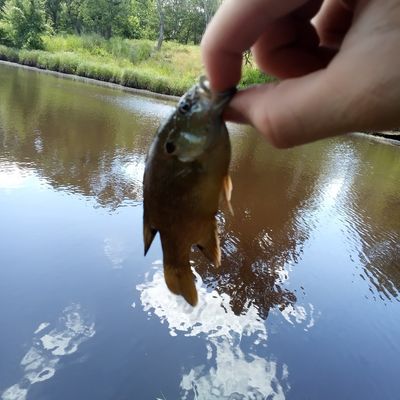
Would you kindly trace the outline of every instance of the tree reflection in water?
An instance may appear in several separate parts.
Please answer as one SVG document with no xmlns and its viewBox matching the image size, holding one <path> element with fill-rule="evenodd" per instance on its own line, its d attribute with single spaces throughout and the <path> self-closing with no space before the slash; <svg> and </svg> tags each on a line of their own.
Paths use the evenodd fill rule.
<svg viewBox="0 0 400 400">
<path fill-rule="evenodd" d="M 305 331 L 314 325 L 314 307 L 300 303 L 288 282 L 290 272 L 308 255 L 317 271 L 320 261 L 331 271 L 338 267 L 318 246 L 322 244 L 324 250 L 332 250 L 330 240 L 334 239 L 335 251 L 346 264 L 341 268 L 365 278 L 373 295 L 388 301 L 399 299 L 400 285 L 400 216 L 399 197 L 400 165 L 398 161 L 398 149 L 372 144 L 365 139 L 341 138 L 286 151 L 273 150 L 251 131 L 231 129 L 234 155 L 232 165 L 234 218 L 223 209 L 219 216 L 223 257 L 221 269 L 212 268 L 197 252 L 193 253 L 199 288 L 199 306 L 193 310 L 166 289 L 160 265 L 156 265 L 138 287 L 144 310 L 156 316 L 168 324 L 170 334 L 202 338 L 206 343 L 206 354 L 203 361 L 183 371 L 180 383 L 183 398 L 242 398 L 250 392 L 254 398 L 284 399 L 289 387 L 289 367 L 282 361 L 277 362 L 267 350 L 267 318 L 273 310 L 292 324 L 300 324 Z M 78 194 L 94 200 L 95 205 L 112 211 L 127 204 L 141 205 L 141 189 L 145 155 L 159 121 L 170 110 L 170 105 L 101 88 L 83 85 L 17 69 L 2 69 L 0 83 L 0 184 L 6 189 L 22 185 L 33 176 L 66 193 Z M 140 235 L 122 243 L 112 237 L 104 239 L 104 253 L 115 269 L 119 269 L 126 256 L 125 246 L 141 243 Z M 325 271 L 319 269 L 321 281 L 316 284 L 322 292 L 331 282 L 323 282 Z M 250 347 L 244 350 L 242 338 L 249 338 Z M 310 245 L 314 246 L 314 255 L 310 255 Z M 304 269 L 303 279 L 311 274 Z M 131 223 L 141 225 L 141 219 Z M 233 380 L 231 370 L 237 371 Z"/>
<path fill-rule="evenodd" d="M 398 266 L 400 219 L 398 201 L 398 180 L 400 169 L 397 159 L 398 153 L 387 146 L 373 146 L 365 140 L 354 141 L 343 139 L 332 145 L 324 143 L 286 151 L 272 150 L 251 131 L 231 129 L 234 155 L 232 165 L 234 218 L 219 214 L 224 260 L 221 270 L 216 271 L 195 254 L 198 269 L 206 284 L 230 295 L 232 308 L 238 315 L 253 303 L 265 319 L 271 307 L 277 306 L 283 308 L 295 302 L 296 296 L 283 287 L 288 265 L 294 265 L 302 253 L 304 244 L 315 227 L 312 218 L 305 218 L 319 207 L 319 194 L 326 184 L 335 179 L 335 171 L 345 164 L 349 167 L 342 179 L 352 183 L 340 209 L 336 208 L 337 214 L 346 219 L 349 242 L 360 239 L 355 245 L 366 275 L 371 281 L 371 288 L 386 298 L 398 297 L 400 282 Z M 1 154 L 7 155 L 7 161 L 32 170 L 57 189 L 94 198 L 98 205 L 112 209 L 128 204 L 140 204 L 142 175 L 146 151 L 160 119 L 169 112 L 171 105 L 136 97 L 104 88 L 86 85 L 13 68 L 2 68 L 0 111 Z M 29 79 L 29 85 L 23 83 Z"/>
</svg>

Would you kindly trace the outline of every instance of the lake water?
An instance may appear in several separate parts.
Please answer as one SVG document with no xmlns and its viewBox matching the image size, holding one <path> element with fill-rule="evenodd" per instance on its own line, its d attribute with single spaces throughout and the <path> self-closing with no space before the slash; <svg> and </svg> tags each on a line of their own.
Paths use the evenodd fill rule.
<svg viewBox="0 0 400 400">
<path fill-rule="evenodd" d="M 106 88 L 0 64 L 0 396 L 1 400 L 269 399 L 364 399 L 399 400 L 400 390 L 400 146 L 378 143 L 363 136 L 337 138 L 285 151 L 273 149 L 251 130 L 236 126 L 230 127 L 233 150 L 232 172 L 234 218 L 223 210 L 219 215 L 223 255 L 221 269 L 214 269 L 198 252 L 193 253 L 200 303 L 194 309 L 168 291 L 163 280 L 160 242 L 156 240 L 147 257 L 143 257 L 142 228 L 142 179 L 145 155 L 159 122 L 170 112 L 172 104 Z"/>
</svg>

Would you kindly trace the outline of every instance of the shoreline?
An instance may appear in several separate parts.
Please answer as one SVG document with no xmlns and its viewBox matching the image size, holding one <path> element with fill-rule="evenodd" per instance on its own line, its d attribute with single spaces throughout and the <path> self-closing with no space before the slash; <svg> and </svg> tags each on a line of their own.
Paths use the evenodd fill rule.
<svg viewBox="0 0 400 400">
<path fill-rule="evenodd" d="M 118 90 L 135 95 L 167 101 L 176 103 L 180 97 L 178 96 L 159 93 L 144 89 L 135 88 L 115 83 L 82 76 L 78 75 L 41 68 L 4 60 L 0 60 L 0 65 L 6 65 L 15 68 L 21 68 L 41 73 L 52 75 L 64 79 L 74 80 L 86 83 Z M 400 145 L 400 132 L 390 131 L 384 131 L 380 132 L 354 132 L 349 134 L 359 136 L 364 136 L 372 140 L 382 143 L 394 145 Z"/>
<path fill-rule="evenodd" d="M 169 95 L 155 92 L 145 89 L 134 88 L 115 83 L 100 80 L 92 78 L 84 77 L 79 75 L 66 73 L 37 67 L 4 60 L 0 60 L 0 65 L 7 65 L 11 67 L 17 68 L 21 68 L 42 73 L 44 73 L 66 79 L 76 80 L 90 84 L 93 84 L 98 86 L 107 87 L 142 96 L 154 98 L 167 101 L 176 102 L 181 97 L 173 95 Z"/>
</svg>

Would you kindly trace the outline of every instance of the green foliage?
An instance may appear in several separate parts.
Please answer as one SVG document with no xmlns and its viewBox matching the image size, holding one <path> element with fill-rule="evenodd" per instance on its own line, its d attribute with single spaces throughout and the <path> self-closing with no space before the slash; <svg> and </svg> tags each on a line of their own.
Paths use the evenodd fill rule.
<svg viewBox="0 0 400 400">
<path fill-rule="evenodd" d="M 112 65 L 93 63 L 95 62 L 83 62 L 78 65 L 76 72 L 77 75 L 85 77 L 113 83 L 120 83 L 121 79 L 122 71 L 119 67 Z"/>
<path fill-rule="evenodd" d="M 119 33 L 126 30 L 127 28 L 130 9 L 130 0 L 86 0 L 81 2 L 80 13 L 83 24 L 88 31 L 98 33 L 108 39 L 114 34 Z"/>
<path fill-rule="evenodd" d="M 2 34 L 0 38 L 2 43 L 20 48 L 29 48 L 38 49 L 43 47 L 41 36 L 49 28 L 46 24 L 44 5 L 43 0 L 7 0 L 3 6 L 2 17 L 0 24 L 0 30 Z"/>
<path fill-rule="evenodd" d="M 200 51 L 198 46 L 183 45 L 172 42 L 165 42 L 160 52 L 154 52 L 154 42 L 148 40 L 126 39 L 114 37 L 108 41 L 99 35 L 92 34 L 79 36 L 69 35 L 45 36 L 43 40 L 45 51 L 23 49 L 19 51 L 5 46 L 0 46 L 0 59 L 12 61 L 31 66 L 78 75 L 103 81 L 121 84 L 125 86 L 141 89 L 145 89 L 160 93 L 178 95 L 183 94 L 197 79 L 204 72 L 201 65 L 200 56 Z M 261 72 L 250 64 L 243 67 L 243 77 L 240 87 L 271 81 L 272 79 Z"/>
<path fill-rule="evenodd" d="M 38 58 L 39 54 L 38 51 L 28 50 L 21 50 L 18 55 L 19 60 L 17 61 L 21 64 L 29 66 L 38 66 Z"/>
<path fill-rule="evenodd" d="M 48 17 L 53 28 L 58 29 L 60 23 L 61 9 L 62 1 L 60 0 L 44 0 L 44 4 L 46 13 Z"/>
<path fill-rule="evenodd" d="M 72 53 L 62 52 L 64 53 L 59 53 L 60 61 L 58 71 L 61 72 L 69 74 L 75 74 L 77 73 L 77 69 L 79 65 L 81 62 L 80 57 Z"/>
<path fill-rule="evenodd" d="M 60 3 L 60 10 L 59 21 L 58 25 L 54 27 L 57 32 L 61 31 L 62 32 L 79 34 L 82 33 L 83 27 L 81 16 L 81 2 L 78 0 L 65 0 Z"/>
<path fill-rule="evenodd" d="M 3 4 L 0 16 L 0 45 L 0 58 L 31 66 L 53 70 L 155 91 L 170 94 L 182 94 L 203 73 L 198 46 L 178 44 L 199 43 L 205 28 L 222 0 L 0 0 L 0 9 Z M 241 87 L 271 80 L 249 63 L 244 66 Z M 164 41 L 160 51 L 155 51 L 155 43 L 162 27 Z M 252 56 L 248 53 L 249 61 Z"/>
<path fill-rule="evenodd" d="M 17 50 L 13 48 L 7 47 L 3 45 L 0 45 L 0 60 L 8 61 L 13 62 L 19 62 L 19 57 L 18 50 Z"/>
<path fill-rule="evenodd" d="M 131 24 L 133 30 L 131 35 L 128 37 L 138 39 L 149 39 L 154 40 L 157 38 L 158 30 L 158 17 L 155 2 L 155 0 L 132 0 L 131 5 L 131 15 L 136 19 L 138 23 L 136 25 L 136 21 L 132 21 Z"/>
<path fill-rule="evenodd" d="M 239 87 L 242 88 L 257 84 L 261 84 L 275 81 L 275 78 L 272 77 L 265 74 L 261 71 L 258 68 L 254 67 L 250 64 L 251 65 L 245 65 L 243 69 L 243 71 L 242 78 L 240 82 Z"/>
<path fill-rule="evenodd" d="M 165 39 L 171 41 L 176 41 L 180 43 L 187 44 L 189 43 L 198 44 L 207 25 L 216 11 L 221 2 L 220 0 L 161 0 L 165 17 Z"/>
<path fill-rule="evenodd" d="M 0 41 L 17 47 L 40 48 L 40 35 L 44 32 L 43 27 L 48 22 L 47 30 L 51 30 L 56 33 L 86 34 L 90 33 L 97 34 L 107 39 L 116 36 L 131 39 L 147 39 L 156 40 L 159 34 L 160 26 L 160 10 L 163 16 L 164 39 L 171 41 L 175 41 L 186 44 L 191 43 L 198 44 L 205 28 L 222 0 L 0 0 L 0 8 L 4 2 L 4 12 L 0 24 Z"/>
<path fill-rule="evenodd" d="M 84 56 L 91 56 L 116 59 L 132 63 L 137 63 L 150 58 L 155 44 L 149 40 L 131 40 L 118 37 L 112 37 L 109 41 L 99 35 L 93 34 L 80 36 L 68 35 L 48 36 L 44 37 L 44 48 L 48 51 L 55 52 L 62 51 L 78 53 Z"/>
</svg>

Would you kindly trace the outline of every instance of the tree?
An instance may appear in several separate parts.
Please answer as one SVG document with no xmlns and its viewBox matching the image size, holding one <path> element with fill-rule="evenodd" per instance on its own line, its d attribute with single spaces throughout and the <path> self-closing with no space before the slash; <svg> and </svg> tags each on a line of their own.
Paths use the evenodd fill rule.
<svg viewBox="0 0 400 400">
<path fill-rule="evenodd" d="M 137 18 L 138 24 L 134 37 L 138 38 L 155 39 L 157 38 L 159 20 L 157 8 L 157 0 L 132 0 L 131 18 Z"/>
<path fill-rule="evenodd" d="M 206 27 L 217 10 L 221 3 L 221 0 L 196 0 L 201 14 L 203 14 L 204 22 Z"/>
<path fill-rule="evenodd" d="M 81 0 L 65 0 L 60 4 L 59 30 L 61 31 L 79 34 L 81 34 L 83 29 L 83 24 L 82 22 L 80 9 L 81 7 Z"/>
<path fill-rule="evenodd" d="M 3 33 L 3 42 L 19 48 L 42 48 L 43 46 L 41 35 L 47 31 L 48 27 L 46 23 L 44 4 L 43 0 L 6 0 L 2 10 L 3 17 L 1 23 L 0 29 Z"/>
<path fill-rule="evenodd" d="M 177 41 L 186 44 L 190 42 L 197 44 L 199 43 L 207 25 L 216 11 L 220 3 L 220 0 L 157 0 L 162 2 L 162 8 L 164 15 L 164 39 Z"/>
<path fill-rule="evenodd" d="M 86 0 L 81 3 L 80 14 L 86 31 L 98 33 L 107 39 L 109 39 L 114 33 L 118 32 L 119 27 L 129 24 L 130 0 Z"/>
<path fill-rule="evenodd" d="M 62 0 L 45 0 L 45 8 L 46 14 L 49 16 L 52 26 L 56 32 L 59 30 L 60 18 L 62 2 Z"/>
<path fill-rule="evenodd" d="M 157 0 L 157 9 L 159 17 L 159 32 L 157 44 L 156 48 L 158 52 L 161 49 L 162 43 L 164 39 L 164 30 L 165 24 L 164 11 L 164 7 L 163 0 Z"/>
</svg>

